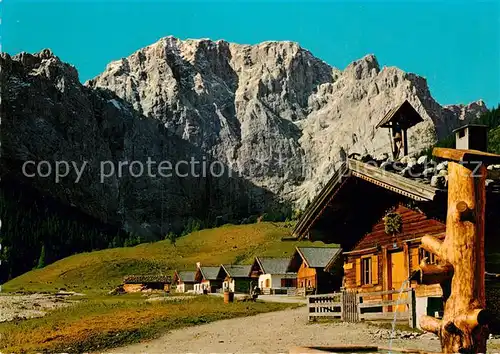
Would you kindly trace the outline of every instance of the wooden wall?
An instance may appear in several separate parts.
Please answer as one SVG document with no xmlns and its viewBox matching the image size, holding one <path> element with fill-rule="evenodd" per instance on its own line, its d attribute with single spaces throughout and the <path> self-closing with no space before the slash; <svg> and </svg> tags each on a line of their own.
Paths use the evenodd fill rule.
<svg viewBox="0 0 500 354">
<path fill-rule="evenodd" d="M 297 273 L 297 287 L 299 288 L 312 287 L 316 288 L 317 286 L 316 268 L 309 268 L 303 261 Z"/>
<path fill-rule="evenodd" d="M 378 251 L 364 254 L 354 255 L 347 255 L 344 267 L 344 287 L 348 289 L 356 289 L 360 292 L 372 292 L 390 290 L 390 279 L 391 275 L 390 267 L 392 266 L 390 256 L 383 253 L 387 254 L 393 249 L 387 246 Z M 407 274 L 409 275 L 419 268 L 419 251 L 420 241 L 415 241 L 402 247 L 403 251 L 406 246 L 408 251 L 405 251 Z M 439 284 L 433 285 L 417 285 L 416 282 L 412 282 L 411 287 L 415 288 L 417 297 L 436 296 L 442 296 L 442 291 Z M 361 259 L 365 257 L 371 257 L 372 259 L 372 284 L 361 284 Z M 377 267 L 373 268 L 376 261 Z"/>
<path fill-rule="evenodd" d="M 383 265 L 381 252 L 374 252 L 365 254 L 353 256 L 347 256 L 347 260 L 344 266 L 344 287 L 348 289 L 358 289 L 359 292 L 369 292 L 382 291 L 383 281 Z M 361 285 L 361 259 L 369 256 L 372 260 L 372 284 Z"/>
<path fill-rule="evenodd" d="M 403 224 L 402 227 L 402 232 L 396 235 L 395 236 L 396 241 L 399 242 L 416 239 L 428 234 L 435 234 L 444 233 L 446 229 L 446 225 L 440 221 L 428 218 L 424 213 L 400 205 L 393 211 L 401 215 Z M 373 226 L 371 232 L 365 235 L 352 250 L 361 250 L 373 247 L 379 246 L 383 247 L 392 244 L 394 240 L 393 236 L 386 233 L 384 220 L 382 219 Z"/>
</svg>

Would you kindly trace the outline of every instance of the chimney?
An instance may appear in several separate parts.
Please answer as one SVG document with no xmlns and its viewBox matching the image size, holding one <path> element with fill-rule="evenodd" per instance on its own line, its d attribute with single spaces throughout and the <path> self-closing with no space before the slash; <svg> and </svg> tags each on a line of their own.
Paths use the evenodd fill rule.
<svg viewBox="0 0 500 354">
<path fill-rule="evenodd" d="M 474 124 L 468 124 L 454 130 L 455 136 L 456 138 L 455 149 L 472 150 L 477 150 L 485 152 L 487 151 L 488 143 L 488 126 L 484 125 Z"/>
</svg>

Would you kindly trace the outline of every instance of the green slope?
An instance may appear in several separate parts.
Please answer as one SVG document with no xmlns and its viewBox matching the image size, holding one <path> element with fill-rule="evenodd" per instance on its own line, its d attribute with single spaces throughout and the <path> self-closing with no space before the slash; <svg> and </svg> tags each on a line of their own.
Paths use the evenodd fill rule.
<svg viewBox="0 0 500 354">
<path fill-rule="evenodd" d="M 197 261 L 205 265 L 218 265 L 222 263 L 251 263 L 256 255 L 265 256 L 285 257 L 291 256 L 296 245 L 324 245 L 319 242 L 314 243 L 308 242 L 280 241 L 282 237 L 289 236 L 291 229 L 279 224 L 262 222 L 248 225 L 227 225 L 223 227 L 198 231 L 178 239 L 175 246 L 168 241 L 143 244 L 133 247 L 107 249 L 88 253 L 83 253 L 68 257 L 49 265 L 42 269 L 33 270 L 9 281 L 3 287 L 4 291 L 53 291 L 63 288 L 69 291 L 80 291 L 84 292 L 108 290 L 121 283 L 123 276 L 133 274 L 173 274 L 174 269 L 194 269 Z"/>
</svg>

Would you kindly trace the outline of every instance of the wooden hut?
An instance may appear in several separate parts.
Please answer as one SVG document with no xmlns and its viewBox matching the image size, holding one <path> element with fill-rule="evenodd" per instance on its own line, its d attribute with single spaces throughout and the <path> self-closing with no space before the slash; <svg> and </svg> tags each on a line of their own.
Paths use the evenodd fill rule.
<svg viewBox="0 0 500 354">
<path fill-rule="evenodd" d="M 399 289 L 418 267 L 419 263 L 425 259 L 427 263 L 440 262 L 436 256 L 420 249 L 421 239 L 425 234 L 444 239 L 447 210 L 447 173 L 445 165 L 424 166 L 415 162 L 410 166 L 401 161 L 378 161 L 368 156 L 354 159 L 352 155 L 340 164 L 335 173 L 306 209 L 292 232 L 298 241 L 305 239 L 340 244 L 344 251 L 344 288 L 365 292 Z M 500 252 L 500 240 L 497 236 L 500 232 L 500 186 L 497 171 L 489 170 L 486 188 L 486 221 L 485 234 L 486 268 L 487 272 L 500 273 L 500 266 L 494 256 Z M 398 146 L 391 146 L 394 158 L 399 157 L 401 150 L 405 156 L 409 149 L 405 131 L 422 120 L 415 109 L 406 101 L 390 110 L 376 127 L 391 129 L 391 140 L 398 132 L 404 134 Z M 442 291 L 439 285 L 417 285 L 415 281 L 410 281 L 410 285 L 415 288 L 417 313 L 433 315 L 439 311 Z M 457 133 L 457 148 L 474 146 L 487 146 L 483 129 L 460 129 Z"/>
<path fill-rule="evenodd" d="M 340 248 L 326 247 L 297 247 L 290 260 L 287 271 L 297 273 L 297 292 L 304 294 L 315 293 L 319 294 L 324 293 L 333 292 L 340 289 L 342 282 L 342 251 Z"/>
<path fill-rule="evenodd" d="M 206 292 L 211 293 L 216 293 L 218 289 L 222 288 L 223 279 L 217 278 L 221 267 L 213 266 L 202 266 L 198 263 L 195 278 L 195 284 L 194 289 L 196 293 L 202 293 Z"/>
<path fill-rule="evenodd" d="M 170 287 L 172 280 L 170 276 L 156 275 L 131 275 L 124 277 L 123 282 L 124 283 L 123 287 L 124 291 L 129 293 L 142 291 L 151 289 L 152 290 L 162 290 L 168 292 L 170 291 Z"/>
<path fill-rule="evenodd" d="M 195 283 L 196 283 L 195 278 L 196 271 L 175 271 L 174 275 L 173 284 L 175 284 L 176 288 L 176 292 L 180 292 L 182 293 L 190 291 L 194 291 L 194 287 Z"/>
<path fill-rule="evenodd" d="M 255 280 L 251 278 L 250 273 L 251 269 L 251 265 L 237 265 L 227 264 L 221 266 L 219 270 L 218 279 L 223 279 L 223 290 L 227 289 L 233 292 L 238 293 L 249 293 L 253 282 L 255 282 Z"/>
<path fill-rule="evenodd" d="M 251 268 L 251 277 L 257 280 L 258 286 L 264 294 L 286 294 L 288 290 L 296 288 L 297 280 L 297 272 L 288 272 L 287 270 L 290 260 L 289 258 L 280 258 L 256 257 Z"/>
<path fill-rule="evenodd" d="M 303 216 L 298 222 L 293 232 L 297 239 L 305 239 L 340 244 L 344 250 L 344 284 L 347 289 L 355 289 L 360 292 L 368 292 L 398 289 L 418 266 L 419 262 L 426 258 L 430 263 L 437 262 L 436 256 L 419 249 L 422 236 L 429 234 L 440 238 L 444 238 L 447 206 L 447 189 L 433 187 L 422 177 L 409 178 L 382 168 L 375 163 L 369 163 L 349 158 L 342 165 L 305 211 Z M 497 215 L 500 211 L 500 194 L 491 183 L 487 189 L 486 242 L 486 262 L 488 271 L 499 272 L 499 265 L 494 260 L 493 253 L 498 253 L 500 241 L 496 236 L 500 230 L 500 222 Z M 417 312 L 432 314 L 440 310 L 442 292 L 439 286 L 419 285 L 411 281 L 411 286 L 415 288 L 417 299 Z M 387 221 L 399 227 L 386 230 Z"/>
</svg>

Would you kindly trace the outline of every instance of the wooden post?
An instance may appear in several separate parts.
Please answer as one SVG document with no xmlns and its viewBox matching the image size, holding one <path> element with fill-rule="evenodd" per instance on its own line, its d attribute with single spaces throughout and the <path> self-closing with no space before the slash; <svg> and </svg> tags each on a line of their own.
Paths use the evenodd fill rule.
<svg viewBox="0 0 500 354">
<path fill-rule="evenodd" d="M 409 325 L 412 329 L 416 327 L 416 296 L 415 291 L 416 290 L 412 289 L 408 292 L 409 299 L 408 300 L 409 309 L 408 307 L 409 315 Z"/>
<path fill-rule="evenodd" d="M 486 163 L 500 163 L 500 156 L 472 150 L 462 150 L 435 148 L 433 154 L 439 157 L 454 160 L 448 164 L 448 205 L 446 225 L 446 237 L 443 242 L 430 236 L 422 237 L 422 247 L 440 258 L 440 265 L 432 267 L 426 264 L 421 264 L 420 275 L 420 283 L 440 283 L 443 289 L 445 305 L 443 319 L 439 320 L 429 316 L 422 316 L 420 323 L 424 330 L 435 333 L 440 337 L 443 353 L 485 353 L 488 334 L 487 324 L 492 319 L 485 307 L 485 265 L 484 248 Z"/>
<path fill-rule="evenodd" d="M 403 156 L 407 156 L 408 154 L 408 147 L 407 134 L 407 130 L 406 128 L 401 130 L 402 132 L 402 137 L 403 149 L 404 153 Z"/>
</svg>

